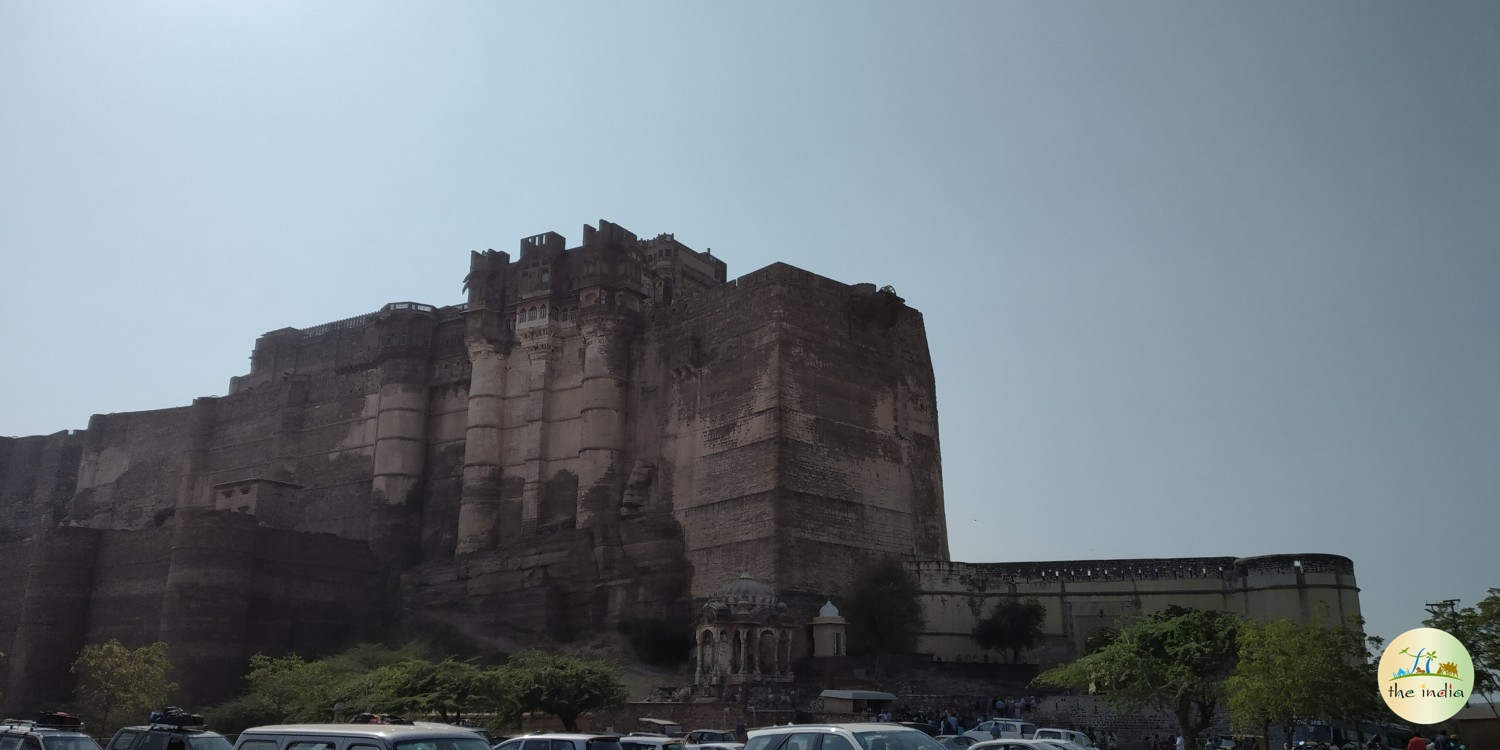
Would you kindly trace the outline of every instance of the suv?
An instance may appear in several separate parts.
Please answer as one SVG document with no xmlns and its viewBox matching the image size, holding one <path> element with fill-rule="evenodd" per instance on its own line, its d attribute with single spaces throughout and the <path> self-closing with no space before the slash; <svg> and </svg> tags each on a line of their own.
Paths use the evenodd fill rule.
<svg viewBox="0 0 1500 750">
<path fill-rule="evenodd" d="M 488 742 L 472 730 L 458 727 L 430 727 L 388 724 L 295 724 L 263 726 L 247 729 L 238 736 L 233 750 L 491 750 Z"/>
<path fill-rule="evenodd" d="M 622 750 L 622 738 L 617 735 L 608 735 L 577 733 L 537 733 L 511 739 L 494 746 L 494 750 Z"/>
<path fill-rule="evenodd" d="M 724 730 L 708 730 L 700 729 L 688 733 L 684 739 L 688 750 L 700 750 L 707 748 L 714 750 L 738 750 L 742 748 L 744 743 L 740 743 L 735 732 Z"/>
<path fill-rule="evenodd" d="M 232 745 L 223 735 L 208 730 L 200 723 L 186 724 L 173 721 L 126 727 L 119 729 L 107 745 L 107 750 L 231 750 Z"/>
<path fill-rule="evenodd" d="M 858 723 L 854 724 L 819 724 L 769 727 L 749 731 L 745 750 L 944 750 L 940 744 L 922 731 L 894 724 Z"/>
<path fill-rule="evenodd" d="M 631 733 L 630 735 L 619 737 L 619 744 L 623 750 L 685 750 L 683 739 L 654 734 L 638 733 Z"/>
<path fill-rule="evenodd" d="M 7 719 L 0 725 L 0 750 L 100 750 L 98 744 L 82 730 L 82 721 L 68 714 L 44 714 L 39 721 Z"/>
</svg>

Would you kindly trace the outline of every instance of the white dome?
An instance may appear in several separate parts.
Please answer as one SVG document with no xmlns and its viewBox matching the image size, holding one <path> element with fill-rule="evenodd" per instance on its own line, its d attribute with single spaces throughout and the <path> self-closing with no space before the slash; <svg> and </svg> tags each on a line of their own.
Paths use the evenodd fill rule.
<svg viewBox="0 0 1500 750">
<path fill-rule="evenodd" d="M 829 600 L 825 604 L 819 611 L 818 616 L 821 617 L 839 617 L 840 615 L 838 608 Z"/>
</svg>

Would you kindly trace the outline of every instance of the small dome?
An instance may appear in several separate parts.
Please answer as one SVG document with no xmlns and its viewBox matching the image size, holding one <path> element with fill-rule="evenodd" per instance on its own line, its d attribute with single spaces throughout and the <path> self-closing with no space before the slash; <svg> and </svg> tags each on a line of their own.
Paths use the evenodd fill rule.
<svg viewBox="0 0 1500 750">
<path fill-rule="evenodd" d="M 716 593 L 713 598 L 731 604 L 746 602 L 758 605 L 775 605 L 780 601 L 772 587 L 754 580 L 747 572 L 741 574 L 738 578 L 730 581 L 723 585 Z"/>
<path fill-rule="evenodd" d="M 819 611 L 818 616 L 821 617 L 840 617 L 839 609 L 828 600 Z"/>
</svg>

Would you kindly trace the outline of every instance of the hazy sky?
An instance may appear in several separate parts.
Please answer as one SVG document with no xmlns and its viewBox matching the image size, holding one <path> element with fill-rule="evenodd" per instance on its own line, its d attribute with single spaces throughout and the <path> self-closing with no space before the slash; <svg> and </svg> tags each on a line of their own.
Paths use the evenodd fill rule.
<svg viewBox="0 0 1500 750">
<path fill-rule="evenodd" d="M 397 300 L 459 303 L 469 253 L 553 229 L 578 244 L 582 224 L 608 218 L 644 236 L 664 232 L 726 260 L 734 277 L 779 260 L 846 282 L 889 284 L 925 315 L 936 369 L 952 557 L 972 561 L 1331 552 L 1353 558 L 1372 631 L 1390 637 L 1419 624 L 1425 601 L 1456 597 L 1472 604 L 1500 579 L 1500 5 L 1493 2 L 955 2 L 681 3 L 87 2 L 4 0 L 0 15 L 0 435 L 84 428 L 90 414 L 177 406 L 225 391 L 261 332 L 346 318 Z"/>
</svg>

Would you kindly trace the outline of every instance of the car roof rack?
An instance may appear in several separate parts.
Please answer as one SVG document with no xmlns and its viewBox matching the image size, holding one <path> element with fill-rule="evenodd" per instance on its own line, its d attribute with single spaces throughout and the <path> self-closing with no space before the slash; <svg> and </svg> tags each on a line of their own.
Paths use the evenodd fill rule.
<svg viewBox="0 0 1500 750">
<path fill-rule="evenodd" d="M 169 706 L 158 711 L 152 711 L 147 720 L 151 728 L 160 729 L 195 730 L 206 730 L 206 723 L 202 715 L 189 713 L 175 706 Z"/>
</svg>

